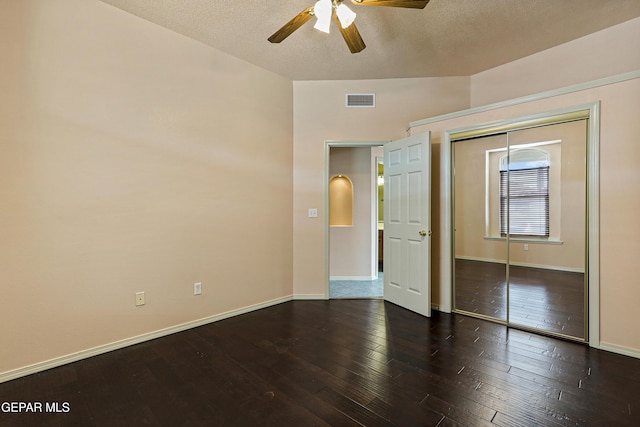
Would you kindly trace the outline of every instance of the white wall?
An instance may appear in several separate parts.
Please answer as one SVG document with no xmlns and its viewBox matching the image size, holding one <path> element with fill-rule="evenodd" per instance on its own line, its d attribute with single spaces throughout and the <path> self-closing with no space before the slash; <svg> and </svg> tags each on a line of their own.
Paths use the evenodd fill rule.
<svg viewBox="0 0 640 427">
<path fill-rule="evenodd" d="M 3 2 L 0 18 L 0 221 L 0 344 L 0 375 L 38 363 L 222 313 L 292 296 L 292 82 L 95 0 L 25 1 Z M 146 305 L 136 309 L 133 296 L 139 291 L 146 291 Z M 193 283 L 202 281 L 203 295 L 193 296 Z"/>
</svg>

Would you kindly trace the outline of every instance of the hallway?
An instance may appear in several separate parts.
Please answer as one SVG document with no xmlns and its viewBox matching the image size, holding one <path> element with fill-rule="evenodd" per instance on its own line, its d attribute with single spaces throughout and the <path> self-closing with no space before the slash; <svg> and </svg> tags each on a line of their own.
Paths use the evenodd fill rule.
<svg viewBox="0 0 640 427">
<path fill-rule="evenodd" d="M 331 299 L 348 298 L 382 298 L 383 296 L 384 278 L 382 270 L 378 274 L 378 278 L 373 280 L 330 280 L 330 291 L 329 296 Z"/>
</svg>

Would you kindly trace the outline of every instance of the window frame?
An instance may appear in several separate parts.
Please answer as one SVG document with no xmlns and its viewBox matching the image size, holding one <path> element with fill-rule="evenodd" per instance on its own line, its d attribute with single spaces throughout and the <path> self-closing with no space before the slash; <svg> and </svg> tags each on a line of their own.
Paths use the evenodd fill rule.
<svg viewBox="0 0 640 427">
<path fill-rule="evenodd" d="M 499 228 L 501 237 L 512 236 L 518 238 L 532 237 L 549 239 L 550 235 L 550 165 L 530 168 L 499 170 Z M 526 217 L 536 219 L 527 221 Z"/>
</svg>

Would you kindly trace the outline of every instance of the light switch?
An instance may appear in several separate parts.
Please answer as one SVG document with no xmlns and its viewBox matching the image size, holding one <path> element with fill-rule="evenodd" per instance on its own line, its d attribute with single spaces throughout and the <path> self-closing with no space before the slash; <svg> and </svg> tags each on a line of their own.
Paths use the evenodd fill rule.
<svg viewBox="0 0 640 427">
<path fill-rule="evenodd" d="M 318 212 L 317 208 L 312 208 L 308 209 L 308 217 L 311 218 L 317 218 L 318 216 Z"/>
</svg>

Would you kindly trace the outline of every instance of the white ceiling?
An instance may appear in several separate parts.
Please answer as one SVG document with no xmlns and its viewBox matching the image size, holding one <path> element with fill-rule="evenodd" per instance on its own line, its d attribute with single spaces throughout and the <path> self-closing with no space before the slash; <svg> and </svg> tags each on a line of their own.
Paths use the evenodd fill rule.
<svg viewBox="0 0 640 427">
<path fill-rule="evenodd" d="M 640 16 L 640 0 L 432 0 L 423 10 L 388 7 L 372 7 L 348 4 L 357 14 L 356 23 L 367 47 L 364 51 L 351 55 L 334 23 L 329 36 L 314 29 L 315 17 L 279 44 L 268 43 L 267 38 L 305 8 L 314 4 L 314 0 L 101 0 L 107 3 L 164 27 L 294 80 L 334 80 L 418 77 L 467 76 L 549 48 Z M 638 41 L 630 41 L 627 47 L 636 50 Z"/>
</svg>

